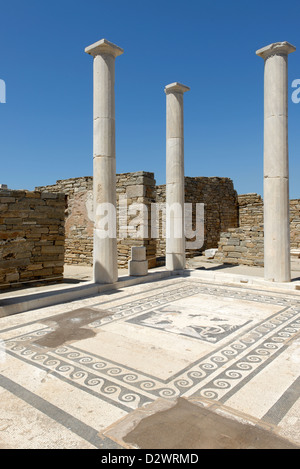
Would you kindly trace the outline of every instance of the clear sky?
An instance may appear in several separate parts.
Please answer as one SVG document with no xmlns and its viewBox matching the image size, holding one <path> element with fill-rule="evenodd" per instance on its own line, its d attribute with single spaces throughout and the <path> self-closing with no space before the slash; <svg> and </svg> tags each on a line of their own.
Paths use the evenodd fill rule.
<svg viewBox="0 0 300 469">
<path fill-rule="evenodd" d="M 84 52 L 85 47 L 101 39 L 105 38 L 123 48 L 125 53 L 116 59 L 116 152 L 118 173 L 144 170 L 154 172 L 158 184 L 165 183 L 165 85 L 177 81 L 192 88 L 184 96 L 185 124 L 185 172 L 187 176 L 208 176 L 231 177 L 238 193 L 256 192 L 263 195 L 263 60 L 255 55 L 256 50 L 273 42 L 288 41 L 299 49 L 289 56 L 289 135 L 290 157 L 290 198 L 300 198 L 299 182 L 300 168 L 300 105 L 292 102 L 292 81 L 300 78 L 300 2 L 230 0 L 205 1 L 201 0 L 126 0 L 50 0 L 0 0 L 0 78 L 6 82 L 6 103 L 0 104 L 0 183 L 8 184 L 9 188 L 33 190 L 35 186 L 53 184 L 59 179 L 92 175 L 92 58 Z"/>
</svg>

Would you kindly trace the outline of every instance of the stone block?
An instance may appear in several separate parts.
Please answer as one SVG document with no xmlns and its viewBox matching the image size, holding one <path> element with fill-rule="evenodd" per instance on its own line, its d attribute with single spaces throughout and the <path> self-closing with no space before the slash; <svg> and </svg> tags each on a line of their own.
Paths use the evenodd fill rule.
<svg viewBox="0 0 300 469">
<path fill-rule="evenodd" d="M 205 251 L 205 257 L 209 259 L 213 259 L 214 258 L 216 253 L 217 253 L 217 249 L 208 249 L 206 250 Z"/>
<path fill-rule="evenodd" d="M 233 246 L 225 246 L 227 245 L 223 246 L 222 248 L 224 252 L 234 252 L 235 250 L 235 246 L 231 245 Z"/>
<path fill-rule="evenodd" d="M 10 273 L 6 274 L 6 278 L 5 279 L 7 283 L 13 282 L 17 282 L 19 279 L 19 273 L 17 272 L 13 272 L 15 273 Z"/>
<path fill-rule="evenodd" d="M 146 259 L 146 247 L 142 246 L 132 246 L 131 249 L 131 260 L 134 261 L 145 261 Z"/>
<path fill-rule="evenodd" d="M 147 260 L 141 261 L 137 261 L 129 260 L 128 264 L 129 274 L 131 276 L 144 276 L 148 274 L 148 262 Z"/>
<path fill-rule="evenodd" d="M 143 185 L 131 185 L 126 187 L 126 194 L 128 198 L 144 197 L 146 194 L 146 187 Z"/>
</svg>

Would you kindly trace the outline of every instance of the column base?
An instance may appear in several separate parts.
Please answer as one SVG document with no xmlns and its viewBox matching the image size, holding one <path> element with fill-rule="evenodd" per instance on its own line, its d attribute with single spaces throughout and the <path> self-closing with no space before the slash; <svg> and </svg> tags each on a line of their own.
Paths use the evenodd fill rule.
<svg viewBox="0 0 300 469">
<path fill-rule="evenodd" d="M 129 260 L 128 265 L 129 272 L 129 276 L 144 276 L 148 274 L 148 261 L 146 260 Z"/>
</svg>

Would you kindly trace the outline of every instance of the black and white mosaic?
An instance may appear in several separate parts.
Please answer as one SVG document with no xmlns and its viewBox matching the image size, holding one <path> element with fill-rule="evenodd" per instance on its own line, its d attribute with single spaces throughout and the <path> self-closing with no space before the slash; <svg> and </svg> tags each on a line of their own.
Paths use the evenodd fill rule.
<svg viewBox="0 0 300 469">
<path fill-rule="evenodd" d="M 186 307 L 182 306 L 170 305 L 155 310 L 131 319 L 127 321 L 141 326 L 150 327 L 179 335 L 183 335 L 211 343 L 217 343 L 242 327 L 251 322 L 238 317 L 239 316 L 227 318 L 222 315 L 218 315 L 195 311 L 191 311 L 191 307 Z"/>
<path fill-rule="evenodd" d="M 105 305 L 105 310 L 112 314 L 101 318 L 85 326 L 97 331 L 106 325 L 120 321 L 137 326 L 151 328 L 175 336 L 183 336 L 212 346 L 207 349 L 207 353 L 195 357 L 192 363 L 165 379 L 143 370 L 139 370 L 111 360 L 106 357 L 80 349 L 80 342 L 65 344 L 55 349 L 36 347 L 37 340 L 53 331 L 53 327 L 47 326 L 26 334 L 7 340 L 5 344 L 7 352 L 20 359 L 43 370 L 50 371 L 55 376 L 128 412 L 160 397 L 171 398 L 178 396 L 190 396 L 211 398 L 224 402 L 287 348 L 288 342 L 300 332 L 300 307 L 298 299 L 292 295 L 284 297 L 267 293 L 235 288 L 211 286 L 195 281 L 185 280 L 177 283 L 176 287 L 165 286 L 154 292 L 148 291 L 137 299 L 124 299 L 116 306 Z M 192 311 L 188 306 L 176 305 L 176 301 L 193 297 L 195 295 L 212 295 L 219 298 L 227 298 L 277 306 L 273 312 L 263 319 L 251 320 L 236 314 L 225 317 L 219 314 L 209 315 L 205 310 L 205 296 L 200 311 Z M 92 307 L 101 309 L 101 303 Z"/>
</svg>

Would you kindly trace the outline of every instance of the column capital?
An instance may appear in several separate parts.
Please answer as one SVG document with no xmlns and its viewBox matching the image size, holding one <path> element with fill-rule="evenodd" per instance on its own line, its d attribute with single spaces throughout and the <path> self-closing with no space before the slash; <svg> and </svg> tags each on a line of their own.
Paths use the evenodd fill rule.
<svg viewBox="0 0 300 469">
<path fill-rule="evenodd" d="M 166 94 L 179 92 L 183 94 L 185 92 L 190 90 L 190 88 L 180 83 L 176 82 L 166 85 L 165 90 L 164 90 Z"/>
<path fill-rule="evenodd" d="M 101 40 L 85 48 L 85 52 L 94 57 L 98 55 L 106 54 L 110 54 L 114 57 L 120 56 L 119 55 L 123 54 L 124 50 L 118 46 L 112 43 L 105 39 L 101 39 Z"/>
<path fill-rule="evenodd" d="M 285 41 L 281 42 L 273 43 L 260 49 L 256 51 L 256 54 L 264 59 L 266 59 L 272 56 L 277 55 L 287 55 L 292 52 L 296 51 L 296 47 L 289 43 Z"/>
</svg>

